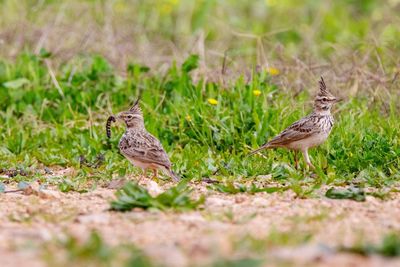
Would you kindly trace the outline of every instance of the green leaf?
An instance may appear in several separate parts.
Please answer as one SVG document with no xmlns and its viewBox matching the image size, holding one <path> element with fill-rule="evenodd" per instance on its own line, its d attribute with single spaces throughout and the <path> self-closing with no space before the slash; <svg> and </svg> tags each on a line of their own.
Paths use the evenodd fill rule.
<svg viewBox="0 0 400 267">
<path fill-rule="evenodd" d="M 20 88 L 25 85 L 30 83 L 30 81 L 28 79 L 24 78 L 19 78 L 17 79 L 5 82 L 3 84 L 4 87 L 10 89 L 16 89 Z"/>
<path fill-rule="evenodd" d="M 242 259 L 234 259 L 224 260 L 220 260 L 217 262 L 216 262 L 214 266 L 217 267 L 256 267 L 263 266 L 263 262 L 261 259 L 251 258 L 244 258 Z"/>
<path fill-rule="evenodd" d="M 254 184 L 248 187 L 247 186 L 242 184 L 238 184 L 236 187 L 233 182 L 229 181 L 224 184 L 216 184 L 209 187 L 209 188 L 222 193 L 236 194 L 239 193 L 248 193 L 253 194 L 263 192 L 269 193 L 280 192 L 284 191 L 288 189 L 288 187 L 258 187 Z"/>
<path fill-rule="evenodd" d="M 198 66 L 199 56 L 197 55 L 190 55 L 185 61 L 182 65 L 182 71 L 186 73 L 188 73 L 193 70 L 197 68 Z"/>
<path fill-rule="evenodd" d="M 400 256 L 400 234 L 399 234 L 392 233 L 385 236 L 381 245 L 377 250 L 379 253 L 385 256 L 390 257 L 396 257 Z"/>
<path fill-rule="evenodd" d="M 333 199 L 349 199 L 361 202 L 366 200 L 365 199 L 365 193 L 362 189 L 356 188 L 340 189 L 330 188 L 325 194 L 326 197 Z"/>
<path fill-rule="evenodd" d="M 339 251 L 349 252 L 364 255 L 379 254 L 388 257 L 400 257 L 400 237 L 399 233 L 388 233 L 383 239 L 380 244 L 363 244 L 357 245 L 350 247 L 339 247 Z"/>
<path fill-rule="evenodd" d="M 132 73 L 136 72 L 141 73 L 146 73 L 150 71 L 150 68 L 144 65 L 140 65 L 131 63 L 127 65 L 127 71 Z"/>
<path fill-rule="evenodd" d="M 44 48 L 41 48 L 39 54 L 40 57 L 44 59 L 44 58 L 48 58 L 52 56 L 52 53 L 48 51 Z"/>
<path fill-rule="evenodd" d="M 111 210 L 122 211 L 128 211 L 134 208 L 165 210 L 171 209 L 180 211 L 197 209 L 205 200 L 203 196 L 198 200 L 192 200 L 190 197 L 191 190 L 184 181 L 176 186 L 169 189 L 163 193 L 155 197 L 151 196 L 146 189 L 135 183 L 128 183 L 116 193 L 117 200 L 111 202 Z"/>
</svg>

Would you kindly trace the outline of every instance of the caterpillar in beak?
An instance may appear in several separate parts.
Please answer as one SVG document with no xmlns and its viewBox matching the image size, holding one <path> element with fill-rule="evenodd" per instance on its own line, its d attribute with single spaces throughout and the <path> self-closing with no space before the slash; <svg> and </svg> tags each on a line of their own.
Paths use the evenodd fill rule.
<svg viewBox="0 0 400 267">
<path fill-rule="evenodd" d="M 116 122 L 115 116 L 112 115 L 108 117 L 106 125 L 106 133 L 108 138 L 111 138 L 111 124 L 112 122 Z"/>
</svg>

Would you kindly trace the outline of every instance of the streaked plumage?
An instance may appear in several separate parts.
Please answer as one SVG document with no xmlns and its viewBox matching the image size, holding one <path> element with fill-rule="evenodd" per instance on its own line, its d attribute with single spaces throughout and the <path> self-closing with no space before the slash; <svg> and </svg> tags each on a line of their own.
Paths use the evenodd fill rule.
<svg viewBox="0 0 400 267">
<path fill-rule="evenodd" d="M 126 131 L 121 138 L 119 144 L 119 148 L 121 152 L 133 165 L 142 169 L 144 174 L 148 168 L 154 171 L 154 177 L 157 176 L 157 170 L 161 170 L 164 172 L 176 181 L 179 181 L 179 177 L 171 170 L 171 163 L 168 156 L 157 138 L 147 132 L 144 125 L 143 116 L 137 100 L 133 107 L 128 111 L 122 112 L 118 114 L 117 118 L 125 122 L 126 126 Z"/>
<path fill-rule="evenodd" d="M 308 149 L 322 144 L 328 137 L 334 124 L 334 119 L 330 112 L 332 105 L 339 100 L 329 92 L 322 77 L 319 83 L 320 88 L 319 92 L 315 98 L 314 105 L 314 111 L 307 116 L 295 122 L 271 140 L 249 154 L 254 154 L 263 149 L 275 148 L 280 147 L 291 149 L 296 151 L 301 151 L 307 164 L 311 167 L 314 168 L 309 158 Z M 296 160 L 296 168 L 297 166 L 297 157 Z"/>
</svg>

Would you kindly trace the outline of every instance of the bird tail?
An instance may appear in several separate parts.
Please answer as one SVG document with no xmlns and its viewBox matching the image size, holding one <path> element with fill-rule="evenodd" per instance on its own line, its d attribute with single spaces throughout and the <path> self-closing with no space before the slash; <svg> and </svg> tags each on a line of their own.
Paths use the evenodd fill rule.
<svg viewBox="0 0 400 267">
<path fill-rule="evenodd" d="M 257 149 L 254 150 L 249 153 L 248 156 L 254 155 L 256 153 L 264 149 L 270 148 L 270 145 L 267 143 L 263 145 Z"/>
<path fill-rule="evenodd" d="M 166 173 L 176 182 L 179 182 L 181 178 L 172 170 L 169 168 L 165 168 Z"/>
</svg>

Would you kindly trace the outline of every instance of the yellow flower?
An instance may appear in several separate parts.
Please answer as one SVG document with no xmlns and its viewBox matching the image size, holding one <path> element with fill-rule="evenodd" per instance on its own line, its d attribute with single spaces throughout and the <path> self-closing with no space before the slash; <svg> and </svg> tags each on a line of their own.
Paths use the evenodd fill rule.
<svg viewBox="0 0 400 267">
<path fill-rule="evenodd" d="M 184 118 L 189 122 L 193 121 L 192 120 L 191 116 L 189 115 L 188 115 Z"/>
<path fill-rule="evenodd" d="M 160 13 L 165 15 L 166 14 L 170 14 L 172 12 L 173 8 L 174 7 L 170 4 L 166 3 L 162 4 L 161 3 L 160 9 Z"/>
<path fill-rule="evenodd" d="M 213 105 L 217 105 L 218 103 L 218 101 L 217 100 L 213 98 L 210 98 L 207 100 L 209 104 Z"/>
<path fill-rule="evenodd" d="M 266 70 L 271 76 L 275 76 L 280 74 L 280 71 L 276 68 L 272 67 L 268 67 Z"/>
<path fill-rule="evenodd" d="M 170 0 L 170 2 L 169 0 L 170 4 L 175 6 L 179 4 L 180 0 Z"/>
<path fill-rule="evenodd" d="M 161 14 L 166 15 L 171 14 L 174 9 L 174 8 L 178 6 L 180 1 L 178 0 L 161 0 L 163 1 L 159 1 L 159 10 Z"/>
<path fill-rule="evenodd" d="M 253 90 L 253 94 L 254 96 L 258 96 L 261 95 L 261 91 L 259 90 Z"/>
<path fill-rule="evenodd" d="M 278 1 L 276 0 L 265 0 L 266 5 L 269 6 L 274 6 L 278 4 Z"/>
</svg>

